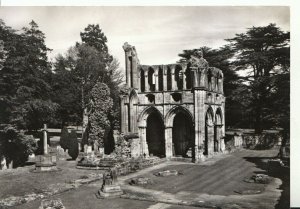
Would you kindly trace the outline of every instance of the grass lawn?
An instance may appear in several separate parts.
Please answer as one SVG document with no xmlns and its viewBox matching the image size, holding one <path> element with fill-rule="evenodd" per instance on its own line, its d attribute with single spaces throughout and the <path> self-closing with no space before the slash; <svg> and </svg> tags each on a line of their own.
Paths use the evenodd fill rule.
<svg viewBox="0 0 300 209">
<path fill-rule="evenodd" d="M 47 188 L 50 184 L 65 183 L 74 180 L 91 173 L 100 172 L 99 171 L 76 169 L 77 161 L 72 161 L 62 160 L 57 162 L 57 167 L 61 169 L 61 171 L 53 172 L 48 172 L 36 173 L 31 171 L 36 166 L 32 165 L 16 169 L 1 171 L 0 174 L 0 186 L 1 184 L 0 200 L 10 196 L 21 196 L 33 192 L 38 193 Z"/>
<path fill-rule="evenodd" d="M 157 190 L 171 193 L 175 193 L 183 191 L 201 193 L 205 193 L 213 195 L 227 195 L 238 194 L 234 191 L 257 190 L 264 191 L 265 184 L 248 183 L 243 181 L 246 178 L 251 176 L 256 173 L 263 173 L 267 172 L 259 167 L 254 163 L 246 159 L 253 157 L 264 157 L 268 158 L 276 156 L 278 152 L 277 150 L 265 150 L 261 151 L 247 150 L 244 151 L 232 153 L 229 157 L 219 160 L 215 164 L 207 166 L 194 164 L 172 165 L 165 167 L 162 169 L 157 170 L 142 176 L 150 178 L 154 181 L 154 184 L 145 186 L 145 188 Z M 183 175 L 164 177 L 157 177 L 152 174 L 162 170 L 175 170 L 183 172 Z"/>
</svg>

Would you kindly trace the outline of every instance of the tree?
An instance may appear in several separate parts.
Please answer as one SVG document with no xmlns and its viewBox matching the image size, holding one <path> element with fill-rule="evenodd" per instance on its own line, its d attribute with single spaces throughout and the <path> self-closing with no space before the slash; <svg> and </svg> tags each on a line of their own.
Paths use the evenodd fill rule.
<svg viewBox="0 0 300 209">
<path fill-rule="evenodd" d="M 247 84 L 250 98 L 250 103 L 248 106 L 249 111 L 251 111 L 254 116 L 253 122 L 256 133 L 261 133 L 264 128 L 269 128 L 275 125 L 274 123 L 270 123 L 267 118 L 267 113 L 270 108 L 267 102 L 266 102 L 276 87 L 272 83 L 273 77 L 276 75 L 289 72 L 290 65 L 289 62 L 290 52 L 289 41 L 290 33 L 283 31 L 274 24 L 267 25 L 269 26 L 248 28 L 246 33 L 237 34 L 233 39 L 228 39 L 235 53 L 235 60 L 231 63 L 236 66 L 236 70 L 240 71 L 244 71 L 243 81 Z M 247 76 L 247 71 L 250 72 Z M 287 105 L 288 101 L 284 104 Z"/>
<path fill-rule="evenodd" d="M 111 110 L 113 104 L 110 95 L 110 91 L 106 84 L 102 83 L 103 82 L 98 81 L 96 85 L 95 85 L 90 93 L 91 95 L 91 108 L 92 108 L 91 112 L 89 116 L 90 130 L 90 138 L 91 142 L 90 143 L 93 141 L 97 141 L 97 142 L 100 147 L 104 147 L 104 138 L 106 137 L 107 133 L 110 128 L 110 123 L 108 119 L 108 115 Z"/>
<path fill-rule="evenodd" d="M 71 130 L 71 133 L 69 135 L 69 139 L 68 154 L 71 156 L 72 160 L 76 160 L 77 156 L 78 158 L 79 152 L 79 148 L 78 144 L 77 135 L 75 130 Z"/>
<path fill-rule="evenodd" d="M 87 44 L 88 45 L 93 47 L 99 52 L 103 54 L 102 60 L 101 61 L 107 64 L 109 64 L 112 60 L 113 59 L 111 55 L 109 55 L 108 51 L 107 42 L 107 38 L 100 28 L 99 25 L 100 24 L 93 25 L 95 24 L 90 24 L 83 30 L 85 31 L 80 33 L 80 34 L 82 42 Z"/>
<path fill-rule="evenodd" d="M 50 100 L 51 88 L 49 84 L 51 73 L 50 64 L 47 59 L 47 53 L 49 50 L 46 46 L 44 40 L 45 36 L 38 28 L 37 24 L 34 21 L 30 22 L 29 27 L 23 28 L 22 33 L 18 33 L 5 25 L 3 21 L 0 23 L 1 37 L 4 42 L 4 47 L 7 52 L 7 56 L 0 74 L 1 88 L 0 92 L 1 98 L 1 107 L 3 107 L 3 113 L 1 110 L 1 115 L 4 115 L 3 122 L 15 124 L 18 128 L 35 130 L 41 127 L 43 122 L 49 123 L 55 119 L 53 113 L 56 111 L 57 105 Z"/>
<path fill-rule="evenodd" d="M 51 84 L 53 91 L 51 100 L 59 105 L 57 112 L 57 117 L 62 127 L 69 124 L 76 125 L 80 125 L 82 121 L 82 112 L 80 86 L 77 79 L 72 71 L 72 65 L 67 58 L 61 55 L 58 55 L 54 63 L 54 72 L 52 75 Z"/>
<path fill-rule="evenodd" d="M 68 129 L 65 127 L 64 126 L 61 132 L 60 141 L 60 145 L 64 150 L 68 149 L 70 141 L 69 143 L 69 139 L 70 140 Z"/>
</svg>

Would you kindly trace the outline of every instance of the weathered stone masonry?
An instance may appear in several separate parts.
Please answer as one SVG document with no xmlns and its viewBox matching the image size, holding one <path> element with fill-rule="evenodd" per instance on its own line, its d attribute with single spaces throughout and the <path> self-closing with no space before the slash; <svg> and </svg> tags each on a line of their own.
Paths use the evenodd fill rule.
<svg viewBox="0 0 300 209">
<path fill-rule="evenodd" d="M 221 70 L 210 66 L 202 56 L 202 52 L 198 51 L 186 63 L 163 65 L 140 65 L 135 47 L 125 43 L 123 47 L 125 52 L 126 68 L 126 82 L 128 88 L 121 97 L 121 130 L 124 134 L 133 133 L 137 133 L 139 137 L 138 150 L 137 154 L 143 156 L 153 155 L 168 158 L 176 156 L 191 157 L 193 161 L 197 161 L 206 157 L 225 150 L 224 140 L 225 130 L 224 116 L 225 104 L 225 98 L 223 92 L 223 74 Z"/>
</svg>

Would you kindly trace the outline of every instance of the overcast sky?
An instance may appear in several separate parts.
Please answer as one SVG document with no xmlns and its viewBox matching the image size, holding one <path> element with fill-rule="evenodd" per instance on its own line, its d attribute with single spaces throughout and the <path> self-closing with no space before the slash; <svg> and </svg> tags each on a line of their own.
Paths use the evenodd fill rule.
<svg viewBox="0 0 300 209">
<path fill-rule="evenodd" d="M 122 47 L 125 41 L 136 47 L 141 64 L 164 64 L 173 63 L 178 60 L 178 53 L 185 49 L 197 48 L 204 45 L 214 48 L 219 47 L 226 43 L 223 39 L 231 38 L 237 33 L 245 32 L 246 28 L 254 26 L 264 26 L 270 23 L 275 23 L 285 31 L 290 31 L 290 18 L 289 7 L 205 7 L 195 6 L 193 7 L 0 7 L 0 17 L 9 26 L 15 29 L 20 29 L 28 24 L 32 19 L 37 22 L 40 28 L 46 34 L 46 45 L 53 50 L 49 56 L 53 58 L 59 53 L 64 53 L 70 46 L 74 45 L 76 41 L 80 41 L 80 32 L 89 24 L 99 24 L 108 39 L 108 46 L 111 54 L 119 60 L 122 68 L 124 65 L 124 53 Z"/>
</svg>

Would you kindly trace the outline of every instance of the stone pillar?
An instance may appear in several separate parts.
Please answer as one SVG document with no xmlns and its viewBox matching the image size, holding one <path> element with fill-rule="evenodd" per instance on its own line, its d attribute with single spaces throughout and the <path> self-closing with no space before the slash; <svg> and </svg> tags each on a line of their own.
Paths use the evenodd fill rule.
<svg viewBox="0 0 300 209">
<path fill-rule="evenodd" d="M 172 84 L 171 82 L 172 86 L 171 89 L 173 90 L 177 90 L 178 89 L 177 84 L 175 80 L 175 65 L 171 65 L 171 78 Z"/>
<path fill-rule="evenodd" d="M 132 87 L 136 89 L 139 89 L 139 82 L 137 64 L 137 56 L 133 51 L 131 54 L 132 56 L 131 67 L 132 73 L 131 71 L 132 75 Z"/>
<path fill-rule="evenodd" d="M 195 160 L 196 162 L 204 158 L 203 152 L 204 152 L 205 131 L 205 103 L 204 105 L 205 97 L 205 91 L 195 88 L 194 91 L 194 105 L 195 125 Z"/>
<path fill-rule="evenodd" d="M 183 81 L 183 90 L 186 89 L 186 74 L 185 74 L 187 66 L 183 64 L 181 65 L 182 67 L 182 73 L 183 79 L 182 77 Z"/>
<path fill-rule="evenodd" d="M 221 95 L 222 94 L 224 93 L 223 90 L 223 78 L 220 78 L 219 85 Z"/>
<path fill-rule="evenodd" d="M 121 128 L 121 132 L 124 133 L 125 133 L 126 129 L 125 131 L 125 114 L 124 116 L 125 109 L 124 98 L 123 96 L 119 99 L 121 100 L 120 103 L 121 121 L 121 124 L 120 122 Z"/>
<path fill-rule="evenodd" d="M 131 74 L 130 76 L 131 70 L 131 63 L 129 59 L 130 53 L 130 51 L 125 51 L 125 58 L 126 74 L 126 83 L 128 87 L 131 87 Z"/>
<path fill-rule="evenodd" d="M 150 90 L 148 80 L 148 69 L 144 71 L 145 81 L 145 92 L 151 91 Z"/>
<path fill-rule="evenodd" d="M 172 127 L 166 127 L 165 130 L 165 152 L 166 158 L 169 158 L 173 156 L 172 143 Z"/>
<path fill-rule="evenodd" d="M 142 126 L 139 127 L 139 132 L 141 147 L 141 156 L 146 157 L 150 156 L 149 155 L 149 152 L 147 143 L 146 138 L 146 127 Z"/>
<path fill-rule="evenodd" d="M 124 106 L 124 114 L 123 112 L 124 120 L 124 131 L 126 134 L 129 130 L 128 129 L 128 119 L 129 121 L 128 114 L 128 104 L 125 103 Z"/>
<path fill-rule="evenodd" d="M 158 91 L 159 87 L 158 73 L 158 67 L 155 67 L 154 71 L 155 79 L 155 91 Z"/>
<path fill-rule="evenodd" d="M 200 71 L 198 69 L 194 67 L 194 69 L 193 67 L 191 71 L 192 73 L 192 77 L 193 87 L 199 87 L 200 85 L 199 80 L 198 76 L 199 77 L 198 71 Z"/>
<path fill-rule="evenodd" d="M 167 66 L 164 65 L 163 68 L 163 90 L 166 91 L 167 91 Z"/>
<path fill-rule="evenodd" d="M 46 154 L 48 154 L 47 138 L 47 126 L 48 125 L 44 124 L 43 133 L 43 152 L 44 156 Z"/>
</svg>

